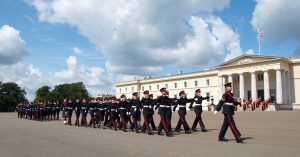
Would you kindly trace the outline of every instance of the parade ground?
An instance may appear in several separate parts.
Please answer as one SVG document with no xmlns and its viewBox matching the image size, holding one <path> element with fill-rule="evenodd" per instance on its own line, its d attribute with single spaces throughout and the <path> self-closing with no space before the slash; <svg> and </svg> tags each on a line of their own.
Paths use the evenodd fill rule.
<svg viewBox="0 0 300 157">
<path fill-rule="evenodd" d="M 223 121 L 223 116 L 220 112 L 216 115 L 211 112 L 203 112 L 203 119 L 206 127 L 209 131 L 205 133 L 198 131 L 191 134 L 184 134 L 183 130 L 181 134 L 175 133 L 173 137 L 169 137 L 156 135 L 138 134 L 132 132 L 114 131 L 110 129 L 77 127 L 64 125 L 62 120 L 41 122 L 16 118 L 18 113 L 0 113 L 0 153 L 2 157 L 117 157 L 121 156 L 128 157 L 194 157 L 198 156 L 207 157 L 223 156 L 238 157 L 300 157 L 300 111 L 289 111 L 267 112 L 257 111 L 253 112 L 247 111 L 245 112 L 237 112 L 234 117 L 237 125 L 243 137 L 246 139 L 244 144 L 239 144 L 235 142 L 231 131 L 229 128 L 226 135 L 230 142 L 218 142 L 218 133 Z M 178 120 L 178 115 L 176 111 L 173 115 L 172 126 L 174 128 Z M 187 122 L 191 125 L 195 114 L 191 112 L 187 116 Z M 157 126 L 159 121 L 158 115 L 154 115 Z"/>
</svg>

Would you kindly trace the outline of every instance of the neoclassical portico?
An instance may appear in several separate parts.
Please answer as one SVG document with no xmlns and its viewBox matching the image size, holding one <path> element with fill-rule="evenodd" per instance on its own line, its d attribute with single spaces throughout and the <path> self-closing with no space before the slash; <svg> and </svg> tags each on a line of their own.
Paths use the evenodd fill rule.
<svg viewBox="0 0 300 157">
<path fill-rule="evenodd" d="M 219 99 L 224 91 L 223 83 L 232 82 L 233 84 L 233 92 L 235 96 L 244 99 L 249 100 L 251 97 L 254 102 L 259 98 L 265 100 L 271 97 L 276 104 L 289 105 L 291 104 L 290 95 L 290 75 L 288 63 L 289 61 L 282 58 L 274 57 L 275 58 L 241 56 L 241 58 L 236 58 L 218 66 L 217 68 L 218 72 L 219 86 Z"/>
</svg>

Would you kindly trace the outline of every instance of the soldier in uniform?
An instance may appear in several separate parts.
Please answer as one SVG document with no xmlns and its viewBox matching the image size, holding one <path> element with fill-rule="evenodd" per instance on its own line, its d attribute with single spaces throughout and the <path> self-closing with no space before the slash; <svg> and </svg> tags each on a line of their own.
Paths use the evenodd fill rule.
<svg viewBox="0 0 300 157">
<path fill-rule="evenodd" d="M 179 94 L 180 98 L 176 103 L 174 107 L 173 106 L 173 110 L 174 112 L 179 104 L 179 111 L 178 109 L 179 119 L 177 125 L 175 129 L 175 131 L 180 132 L 180 128 L 182 124 L 184 127 L 185 132 L 186 134 L 190 134 L 191 132 L 190 128 L 187 122 L 186 121 L 185 117 L 186 113 L 186 105 L 187 103 L 191 103 L 193 101 L 191 100 L 186 98 L 186 95 L 184 91 L 181 91 Z"/>
<path fill-rule="evenodd" d="M 115 97 L 112 97 L 111 100 L 111 106 L 110 110 L 111 120 L 111 128 L 115 130 L 117 130 L 117 126 L 118 110 L 118 106 L 117 101 Z"/>
<path fill-rule="evenodd" d="M 173 136 L 173 133 L 171 129 L 170 130 L 171 124 L 170 125 L 171 121 L 170 117 L 169 112 L 168 110 L 171 109 L 172 104 L 171 104 L 172 102 L 168 96 L 168 90 L 167 92 L 166 88 L 161 88 L 160 91 L 162 94 L 162 96 L 158 97 L 155 103 L 156 105 L 155 110 L 159 108 L 158 112 L 159 112 L 161 119 L 160 123 L 158 127 L 158 135 L 161 135 L 162 128 L 163 128 L 165 132 L 167 137 Z"/>
<path fill-rule="evenodd" d="M 67 99 L 64 99 L 63 101 L 62 110 L 63 108 L 62 116 L 64 119 L 64 124 L 67 125 L 67 120 L 68 114 L 67 116 L 68 110 L 68 106 Z"/>
<path fill-rule="evenodd" d="M 199 121 L 199 124 L 202 132 L 206 132 L 205 126 L 202 120 L 202 115 L 201 117 L 202 111 L 202 101 L 206 99 L 207 100 L 209 99 L 208 95 L 207 97 L 202 97 L 201 95 L 201 91 L 202 90 L 198 89 L 196 90 L 195 91 L 195 95 L 192 103 L 190 104 L 189 108 L 194 110 L 194 111 L 196 115 L 195 119 L 192 126 L 192 130 L 196 132 L 197 130 L 196 128 Z M 196 103 L 195 104 L 195 105 L 192 104 Z"/>
<path fill-rule="evenodd" d="M 150 112 L 151 116 L 149 117 L 149 121 L 151 126 L 154 132 L 155 131 L 157 130 L 154 120 L 153 115 L 154 117 L 154 106 L 156 101 L 157 100 L 153 99 L 153 94 L 150 94 L 149 97 L 152 101 L 151 107 L 150 108 Z"/>
<path fill-rule="evenodd" d="M 143 122 L 142 132 L 144 132 L 146 128 L 147 129 L 148 135 L 153 135 L 152 130 L 154 129 L 152 128 L 151 130 L 149 123 L 150 125 L 150 121 L 152 116 L 152 112 L 150 112 L 154 109 L 152 109 L 153 101 L 149 96 L 149 91 L 147 90 L 143 92 L 144 96 L 141 100 L 141 103 L 143 110 L 144 124 Z M 153 118 L 152 119 L 153 121 Z"/>
<path fill-rule="evenodd" d="M 83 126 L 87 127 L 87 119 L 86 119 L 88 111 L 88 105 L 86 101 L 86 98 L 83 98 L 81 106 L 81 116 L 82 114 L 81 121 L 81 126 Z"/>
<path fill-rule="evenodd" d="M 89 105 L 90 117 L 89 127 L 93 126 L 91 127 L 96 128 L 95 121 L 96 105 L 95 100 L 96 99 L 92 98 L 91 97 Z"/>
<path fill-rule="evenodd" d="M 68 102 L 68 106 L 67 110 L 68 114 L 67 113 L 68 117 L 68 125 L 72 126 L 72 121 L 73 107 L 74 109 L 73 103 L 71 98 L 69 98 Z"/>
<path fill-rule="evenodd" d="M 140 114 L 140 112 L 141 104 L 138 97 L 138 93 L 136 92 L 135 91 L 132 95 L 132 98 L 130 102 L 129 102 L 131 110 L 130 109 L 132 120 L 133 120 L 134 128 L 136 133 L 139 133 L 139 127 L 138 122 Z"/>
<path fill-rule="evenodd" d="M 231 128 L 232 132 L 235 137 L 237 143 L 243 143 L 243 138 L 242 140 L 241 135 L 235 124 L 233 117 L 234 113 L 234 107 L 238 105 L 239 103 L 235 97 L 234 97 L 232 92 L 231 91 L 231 83 L 228 83 L 224 85 L 226 90 L 225 94 L 223 94 L 222 98 L 216 108 L 215 113 L 215 114 L 223 108 L 224 119 L 222 127 L 219 134 L 219 141 L 222 142 L 226 142 L 229 140 L 224 137 L 229 126 Z"/>
<path fill-rule="evenodd" d="M 128 101 L 127 103 L 126 97 L 123 93 L 120 98 L 119 105 L 119 109 L 121 120 L 121 129 L 125 132 L 127 132 L 126 127 L 128 122 L 127 111 L 127 107 Z"/>
<path fill-rule="evenodd" d="M 75 117 L 76 115 L 75 126 L 81 127 L 80 126 L 80 122 L 79 121 L 81 109 L 81 103 L 79 99 L 77 98 L 74 105 L 75 109 Z"/>
</svg>

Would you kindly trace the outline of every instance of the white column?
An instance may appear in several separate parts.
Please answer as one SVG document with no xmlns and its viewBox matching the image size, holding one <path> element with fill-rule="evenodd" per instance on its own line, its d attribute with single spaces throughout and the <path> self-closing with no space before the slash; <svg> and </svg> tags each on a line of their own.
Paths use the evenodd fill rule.
<svg viewBox="0 0 300 157">
<path fill-rule="evenodd" d="M 251 72 L 251 96 L 253 100 L 257 100 L 257 95 L 256 80 L 256 73 L 255 72 Z"/>
<path fill-rule="evenodd" d="M 282 98 L 283 104 L 285 104 L 286 106 L 287 102 L 287 95 L 286 80 L 286 76 L 285 72 L 287 72 L 283 70 L 281 71 L 282 73 L 282 92 L 283 90 L 282 94 Z"/>
<path fill-rule="evenodd" d="M 268 71 L 264 71 L 264 100 L 267 100 L 270 96 L 270 90 L 269 79 L 269 75 Z"/>
<path fill-rule="evenodd" d="M 232 75 L 229 75 L 228 78 L 228 83 L 231 82 L 232 84 L 232 93 L 234 93 L 234 89 L 233 91 L 234 87 Z"/>
<path fill-rule="evenodd" d="M 291 98 L 290 85 L 290 75 L 289 71 L 286 72 L 287 78 L 287 98 L 288 102 L 287 100 L 288 105 L 291 105 L 292 101 L 291 103 Z"/>
<path fill-rule="evenodd" d="M 218 76 L 218 84 L 219 88 L 218 93 L 218 98 L 221 99 L 223 92 L 223 80 L 222 76 Z"/>
<path fill-rule="evenodd" d="M 281 104 L 283 103 L 282 99 L 283 101 L 282 96 L 282 80 L 281 71 L 282 70 L 278 69 L 276 71 L 276 100 L 277 104 Z"/>
<path fill-rule="evenodd" d="M 240 73 L 239 76 L 239 90 L 240 94 L 239 94 L 241 99 L 245 98 L 244 92 L 245 94 L 244 87 L 244 77 L 243 73 Z"/>
</svg>

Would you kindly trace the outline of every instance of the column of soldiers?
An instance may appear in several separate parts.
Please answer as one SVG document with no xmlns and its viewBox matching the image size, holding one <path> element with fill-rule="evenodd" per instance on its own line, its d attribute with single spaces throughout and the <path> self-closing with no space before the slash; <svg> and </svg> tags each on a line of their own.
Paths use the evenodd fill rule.
<svg viewBox="0 0 300 157">
<path fill-rule="evenodd" d="M 32 120 L 42 121 L 59 120 L 59 115 L 62 108 L 61 109 L 61 104 L 57 101 L 48 101 L 46 102 L 38 102 L 34 103 L 34 102 L 29 103 L 29 102 L 22 103 L 18 103 L 16 107 L 16 110 L 18 114 L 18 118 L 20 118 Z"/>
<path fill-rule="evenodd" d="M 64 124 L 72 126 L 72 117 L 74 112 L 75 118 L 75 126 L 81 127 L 108 128 L 115 130 L 121 130 L 125 132 L 129 130 L 138 133 L 146 133 L 149 135 L 153 135 L 156 130 L 158 135 L 163 135 L 162 132 L 168 137 L 174 136 L 171 124 L 173 112 L 178 108 L 179 119 L 174 131 L 180 133 L 182 125 L 186 135 L 197 131 L 197 125 L 199 124 L 202 132 L 207 132 L 201 115 L 202 113 L 202 101 L 210 98 L 208 97 L 202 97 L 200 88 L 196 90 L 194 98 L 188 99 L 185 92 L 181 91 L 179 94 L 179 98 L 169 98 L 169 92 L 164 88 L 160 88 L 161 95 L 157 99 L 153 99 L 153 95 L 148 92 L 150 91 L 144 91 L 142 100 L 140 100 L 137 92 L 132 93 L 131 99 L 127 99 L 125 95 L 121 95 L 119 99 L 114 97 L 106 98 L 91 98 L 88 102 L 84 97 L 82 100 L 76 99 L 74 101 L 70 98 L 64 100 L 62 104 L 58 102 L 52 102 L 32 104 L 19 104 L 17 107 L 18 113 L 18 117 L 43 121 L 46 120 L 58 120 L 60 110 L 62 110 L 62 115 L 64 119 Z M 223 108 L 224 122 L 219 135 L 219 142 L 229 141 L 224 137 L 228 127 L 230 127 L 238 143 L 242 143 L 243 139 L 234 122 L 233 115 L 234 115 L 235 107 L 240 104 L 231 92 L 231 84 L 225 84 L 226 90 L 215 111 L 215 114 Z M 187 107 L 196 113 L 191 129 L 185 118 L 187 113 L 186 109 Z M 160 118 L 160 124 L 156 127 L 153 117 L 155 112 L 156 109 Z M 141 118 L 143 115 L 143 123 L 141 123 Z"/>
</svg>

